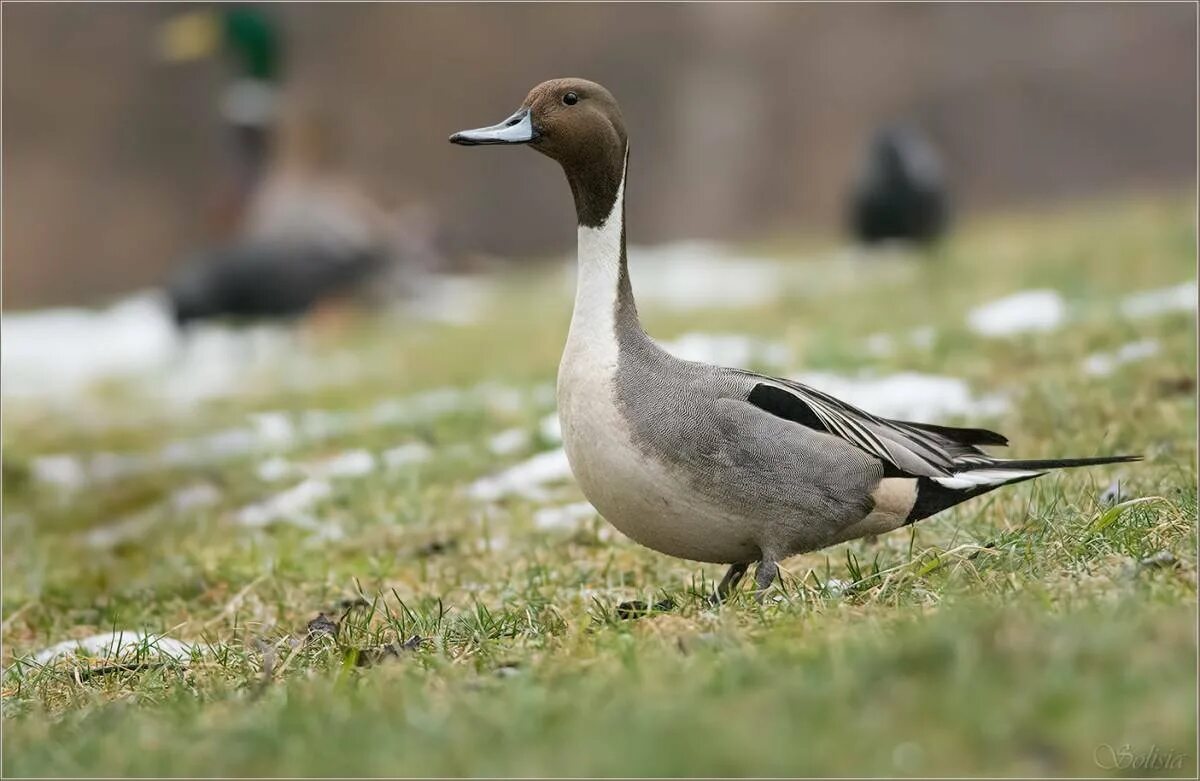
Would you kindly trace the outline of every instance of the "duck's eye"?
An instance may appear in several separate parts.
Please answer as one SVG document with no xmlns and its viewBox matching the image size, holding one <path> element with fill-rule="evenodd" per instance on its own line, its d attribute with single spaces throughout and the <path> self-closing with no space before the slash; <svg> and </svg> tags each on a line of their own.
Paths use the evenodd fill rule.
<svg viewBox="0 0 1200 781">
<path fill-rule="evenodd" d="M 569 106 L 574 105 L 578 102 L 578 96 L 575 92 L 571 91 L 564 94 L 562 101 L 564 104 Z"/>
</svg>

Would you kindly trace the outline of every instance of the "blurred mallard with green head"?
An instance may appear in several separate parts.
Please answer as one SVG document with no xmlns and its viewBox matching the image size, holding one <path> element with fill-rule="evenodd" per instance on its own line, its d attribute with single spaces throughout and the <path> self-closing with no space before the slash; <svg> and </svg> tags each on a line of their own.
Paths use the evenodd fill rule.
<svg viewBox="0 0 1200 781">
<path fill-rule="evenodd" d="M 235 230 L 249 198 L 263 178 L 276 140 L 282 100 L 284 67 L 283 36 L 275 19 L 259 9 L 237 5 L 224 5 L 182 13 L 168 20 L 159 30 L 158 48 L 161 59 L 171 63 L 189 63 L 220 55 L 230 63 L 232 75 L 219 99 L 219 110 L 230 130 L 234 159 L 234 184 L 221 207 L 219 221 L 228 233 Z"/>
<path fill-rule="evenodd" d="M 344 304 L 383 303 L 407 291 L 411 266 L 428 264 L 415 262 L 411 231 L 363 191 L 345 165 L 343 127 L 336 114 L 285 96 L 280 83 L 282 36 L 271 19 L 253 8 L 234 6 L 190 12 L 171 20 L 163 29 L 161 43 L 164 59 L 180 63 L 222 51 L 236 64 L 238 74 L 223 95 L 220 108 L 237 144 L 238 173 L 236 191 L 222 203 L 225 243 L 194 254 L 172 277 L 167 289 L 179 325 L 208 319 L 287 319 L 341 310 Z"/>
</svg>

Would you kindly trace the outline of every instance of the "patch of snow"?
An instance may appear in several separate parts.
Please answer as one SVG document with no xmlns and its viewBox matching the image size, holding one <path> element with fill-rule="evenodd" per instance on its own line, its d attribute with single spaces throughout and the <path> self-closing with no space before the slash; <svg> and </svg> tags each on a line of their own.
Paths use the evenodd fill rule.
<svg viewBox="0 0 1200 781">
<path fill-rule="evenodd" d="M 315 409 L 293 415 L 281 412 L 257 413 L 249 416 L 247 425 L 228 428 L 204 435 L 169 442 L 153 450 L 140 453 L 101 453 L 90 455 L 50 454 L 31 459 L 34 479 L 64 488 L 79 488 L 89 484 L 106 482 L 159 469 L 206 466 L 230 459 L 257 454 L 280 454 L 306 443 L 324 441 L 352 431 L 428 422 L 467 408 L 479 409 L 506 395 L 516 394 L 539 407 L 546 407 L 547 386 L 540 385 L 526 390 L 492 383 L 484 383 L 470 388 L 440 388 L 406 397 L 384 399 L 366 408 L 336 411 Z M 269 475 L 279 465 L 263 466 Z M 549 386 L 548 398 L 553 402 L 553 386 Z M 364 462 L 360 454 L 356 456 L 361 466 Z M 281 479 L 261 476 L 263 480 Z"/>
<path fill-rule="evenodd" d="M 1119 367 L 1125 364 L 1139 361 L 1151 357 L 1159 352 L 1160 346 L 1159 341 L 1152 339 L 1147 339 L 1128 343 L 1111 353 L 1101 352 L 1093 353 L 1084 359 L 1082 366 L 1084 372 L 1093 376 L 1109 376 Z"/>
<path fill-rule="evenodd" d="M 278 412 L 255 413 L 250 416 L 253 424 L 258 446 L 265 448 L 286 448 L 291 446 L 295 443 L 297 435 L 291 419 L 286 413 Z"/>
<path fill-rule="evenodd" d="M 49 393 L 68 395 L 81 391 L 98 381 L 118 376 L 151 371 L 166 362 L 175 349 L 176 333 L 164 297 L 154 293 L 138 293 L 101 310 L 59 308 L 16 314 L 4 314 L 0 320 L 0 348 L 5 396 L 43 395 Z"/>
<path fill-rule="evenodd" d="M 406 422 L 409 412 L 404 400 L 399 398 L 389 398 L 377 402 L 368 410 L 367 415 L 369 422 L 373 425 L 395 425 Z"/>
<path fill-rule="evenodd" d="M 364 449 L 354 449 L 311 463 L 298 465 L 280 456 L 274 456 L 260 463 L 255 470 L 259 479 L 265 482 L 276 482 L 300 474 L 310 478 L 323 479 L 363 477 L 375 471 L 377 464 L 376 456 Z"/>
<path fill-rule="evenodd" d="M 469 325 L 479 322 L 494 293 L 495 285 L 491 278 L 480 276 L 456 276 L 431 274 L 414 281 L 415 294 L 401 305 L 401 310 L 419 319 L 453 325 Z"/>
<path fill-rule="evenodd" d="M 33 656 L 33 661 L 40 665 L 45 665 L 61 657 L 77 654 L 114 660 L 147 654 L 178 660 L 188 659 L 192 655 L 193 647 L 172 638 L 134 630 L 125 630 L 98 634 L 82 639 L 65 641 L 40 651 Z"/>
<path fill-rule="evenodd" d="M 100 452 L 93 455 L 89 464 L 89 473 L 92 480 L 103 482 L 115 480 L 143 471 L 148 459 L 140 454 L 128 454 L 105 452 Z"/>
<path fill-rule="evenodd" d="M 458 411 L 478 402 L 478 398 L 482 395 L 479 388 L 466 389 L 454 387 L 443 387 L 433 389 L 402 398 L 385 399 L 377 403 L 367 411 L 365 417 L 372 423 L 378 425 L 399 425 L 433 419 Z"/>
<path fill-rule="evenodd" d="M 300 415 L 299 426 L 303 440 L 309 441 L 318 441 L 334 437 L 346 431 L 351 425 L 350 415 L 345 412 L 313 409 L 304 411 Z"/>
<path fill-rule="evenodd" d="M 149 458 L 167 466 L 200 466 L 249 454 L 259 449 L 258 439 L 253 429 L 243 428 L 228 428 L 207 435 L 170 442 L 163 446 L 157 454 L 157 459 Z M 92 479 L 100 479 L 94 475 Z"/>
<path fill-rule="evenodd" d="M 885 357 L 894 354 L 899 343 L 903 342 L 919 349 L 927 350 L 932 347 L 936 337 L 936 330 L 931 326 L 923 326 L 911 330 L 899 337 L 883 332 L 872 334 L 866 338 L 864 345 L 865 349 L 869 354 L 880 357 Z"/>
<path fill-rule="evenodd" d="M 1120 304 L 1121 313 L 1130 319 L 1139 319 L 1171 312 L 1196 311 L 1197 302 L 1197 282 L 1193 280 L 1170 287 L 1139 292 L 1125 297 Z"/>
<path fill-rule="evenodd" d="M 565 452 L 562 448 L 541 453 L 496 474 L 476 480 L 468 489 L 468 495 L 479 501 L 494 501 L 512 495 L 534 499 L 545 498 L 544 484 L 566 481 L 572 474 Z"/>
<path fill-rule="evenodd" d="M 98 550 L 109 550 L 126 542 L 140 538 L 152 529 L 158 521 L 157 513 L 152 510 L 134 514 L 121 520 L 90 529 L 81 538 L 83 545 Z"/>
<path fill-rule="evenodd" d="M 759 363 L 775 366 L 784 366 L 794 359 L 793 349 L 781 342 L 764 340 L 746 335 L 734 334 L 711 334 L 692 332 L 661 344 L 664 349 L 682 359 L 739 368 L 751 364 Z"/>
<path fill-rule="evenodd" d="M 560 443 L 562 439 L 561 423 L 557 411 L 544 416 L 539 424 L 539 432 L 542 438 L 548 442 L 556 443 Z"/>
<path fill-rule="evenodd" d="M 320 478 L 342 478 L 363 477 L 374 471 L 376 467 L 375 457 L 369 452 L 363 449 L 357 449 L 344 452 L 317 464 L 310 471 L 310 476 Z"/>
<path fill-rule="evenodd" d="M 152 459 L 143 454 L 122 454 L 106 452 L 99 452 L 88 456 L 69 454 L 55 454 L 35 457 L 31 461 L 31 473 L 35 480 L 55 486 L 66 491 L 75 491 L 94 483 L 111 481 L 146 471 Z"/>
<path fill-rule="evenodd" d="M 502 456 L 509 455 L 522 451 L 529 445 L 532 436 L 522 428 L 510 428 L 496 434 L 489 438 L 487 446 L 491 453 Z"/>
<path fill-rule="evenodd" d="M 86 469 L 78 457 L 66 453 L 56 455 L 40 456 L 31 460 L 30 466 L 32 476 L 36 481 L 53 485 L 66 490 L 77 490 L 88 484 L 88 477 Z"/>
<path fill-rule="evenodd" d="M 0 319 L 0 347 L 4 396 L 64 401 L 76 398 L 100 383 L 118 382 L 144 399 L 172 407 L 186 407 L 204 400 L 240 394 L 262 376 L 272 375 L 285 386 L 315 387 L 346 382 L 354 377 L 360 367 L 358 357 L 350 355 L 353 366 L 341 365 L 331 372 L 330 363 L 337 355 L 317 355 L 296 342 L 292 330 L 282 325 L 259 325 L 239 329 L 216 323 L 197 326 L 184 335 L 177 331 L 167 298 L 160 290 L 135 293 L 103 309 L 62 308 L 3 315 Z"/>
<path fill-rule="evenodd" d="M 482 394 L 476 389 L 465 389 L 453 387 L 436 388 L 408 398 L 408 405 L 410 413 L 407 421 L 433 419 L 460 411 L 472 403 L 480 401 L 473 397 L 487 394 Z"/>
<path fill-rule="evenodd" d="M 129 377 L 136 379 L 137 383 L 151 390 L 157 398 L 177 406 L 186 407 L 202 401 L 236 395 L 257 384 L 264 370 L 286 371 L 292 375 L 301 375 L 299 385 L 313 387 L 343 380 L 345 375 L 324 370 L 314 370 L 317 363 L 309 352 L 296 343 L 293 333 L 281 324 L 260 324 L 243 328 L 236 328 L 217 323 L 206 323 L 193 328 L 186 337 L 180 337 L 176 348 L 164 358 L 161 365 Z"/>
<path fill-rule="evenodd" d="M 307 529 L 311 531 L 306 540 L 310 546 L 318 543 L 337 541 L 345 538 L 345 531 L 333 521 L 319 522 L 304 517 L 300 517 L 290 523 L 296 526 Z"/>
<path fill-rule="evenodd" d="M 777 261 L 736 255 L 731 250 L 716 243 L 695 241 L 683 241 L 651 246 L 632 246 L 628 249 L 631 280 L 640 300 L 680 311 L 699 308 L 738 308 L 751 307 L 775 300 L 781 295 L 781 281 L 784 265 Z"/>
<path fill-rule="evenodd" d="M 968 314 L 968 325 L 975 332 L 985 336 L 1000 337 L 1032 332 L 1045 332 L 1059 327 L 1066 319 L 1066 304 L 1058 292 L 1048 289 L 1039 289 L 1019 292 L 977 307 Z"/>
<path fill-rule="evenodd" d="M 297 467 L 288 460 L 280 456 L 274 456 L 260 463 L 256 468 L 256 474 L 259 480 L 266 482 L 277 482 L 292 476 L 297 472 Z"/>
<path fill-rule="evenodd" d="M 1111 506 L 1119 503 L 1123 501 L 1127 498 L 1125 487 L 1121 480 L 1118 478 L 1112 480 L 1105 490 L 1100 494 L 1099 501 L 1106 506 Z"/>
<path fill-rule="evenodd" d="M 211 483 L 198 483 L 174 491 L 168 499 L 168 503 L 173 510 L 180 512 L 185 512 L 214 505 L 221 500 L 221 491 Z"/>
<path fill-rule="evenodd" d="M 280 521 L 310 528 L 315 525 L 312 519 L 305 515 L 312 507 L 332 494 L 332 486 L 324 480 L 307 479 L 295 486 L 260 502 L 243 507 L 235 515 L 237 522 L 244 526 L 255 527 L 263 527 Z"/>
<path fill-rule="evenodd" d="M 589 502 L 580 502 L 560 506 L 543 508 L 536 511 L 533 516 L 533 523 L 535 527 L 545 530 L 558 529 L 576 529 L 580 522 L 595 517 L 596 511 Z"/>
<path fill-rule="evenodd" d="M 500 414 L 514 414 L 520 412 L 525 404 L 525 394 L 518 388 L 498 384 L 488 388 L 486 392 L 486 405 L 488 409 Z"/>
<path fill-rule="evenodd" d="M 847 581 L 836 578 L 829 578 L 825 583 L 825 589 L 831 596 L 839 596 L 843 595 L 851 584 Z"/>
<path fill-rule="evenodd" d="M 426 461 L 432 456 L 432 449 L 427 445 L 420 442 L 411 442 L 386 450 L 381 454 L 381 458 L 386 468 L 391 469 L 397 469 Z"/>
<path fill-rule="evenodd" d="M 980 397 L 975 396 L 963 380 L 951 377 L 908 372 L 879 377 L 864 375 L 853 377 L 824 372 L 809 372 L 791 375 L 794 379 L 878 416 L 926 421 L 934 421 L 955 417 L 989 417 L 1004 413 L 1009 407 L 1008 401 L 1002 394 L 992 394 Z"/>
</svg>

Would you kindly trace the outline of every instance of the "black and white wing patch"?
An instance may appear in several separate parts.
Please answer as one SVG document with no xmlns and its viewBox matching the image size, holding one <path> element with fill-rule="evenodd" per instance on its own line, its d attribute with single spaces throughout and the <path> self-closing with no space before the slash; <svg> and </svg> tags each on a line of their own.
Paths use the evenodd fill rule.
<svg viewBox="0 0 1200 781">
<path fill-rule="evenodd" d="M 883 461 L 895 464 L 895 456 L 882 439 L 861 422 L 839 408 L 840 403 L 827 396 L 805 386 L 776 384 L 772 381 L 764 381 L 755 386 L 749 394 L 749 402 L 772 414 L 839 437 Z"/>
<path fill-rule="evenodd" d="M 981 429 L 961 429 L 880 418 L 806 385 L 792 381 L 739 372 L 758 381 L 748 395 L 748 402 L 772 414 L 839 437 L 884 462 L 890 476 L 950 477 L 975 459 L 981 465 L 991 463 L 991 458 L 975 446 L 979 444 L 1004 445 L 1008 441 L 999 434 Z"/>
</svg>

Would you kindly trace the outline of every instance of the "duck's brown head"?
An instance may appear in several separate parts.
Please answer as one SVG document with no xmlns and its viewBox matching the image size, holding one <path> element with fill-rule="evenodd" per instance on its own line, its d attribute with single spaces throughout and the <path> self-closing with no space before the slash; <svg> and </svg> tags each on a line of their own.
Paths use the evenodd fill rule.
<svg viewBox="0 0 1200 781">
<path fill-rule="evenodd" d="M 612 211 L 624 173 L 627 145 L 626 133 L 619 106 L 609 91 L 599 84 L 579 78 L 564 78 L 547 81 L 533 88 L 517 111 L 501 123 L 492 126 L 458 132 L 450 137 L 451 143 L 463 145 L 510 144 L 525 144 L 561 163 L 574 195 L 580 225 L 591 227 L 601 225 Z"/>
</svg>

